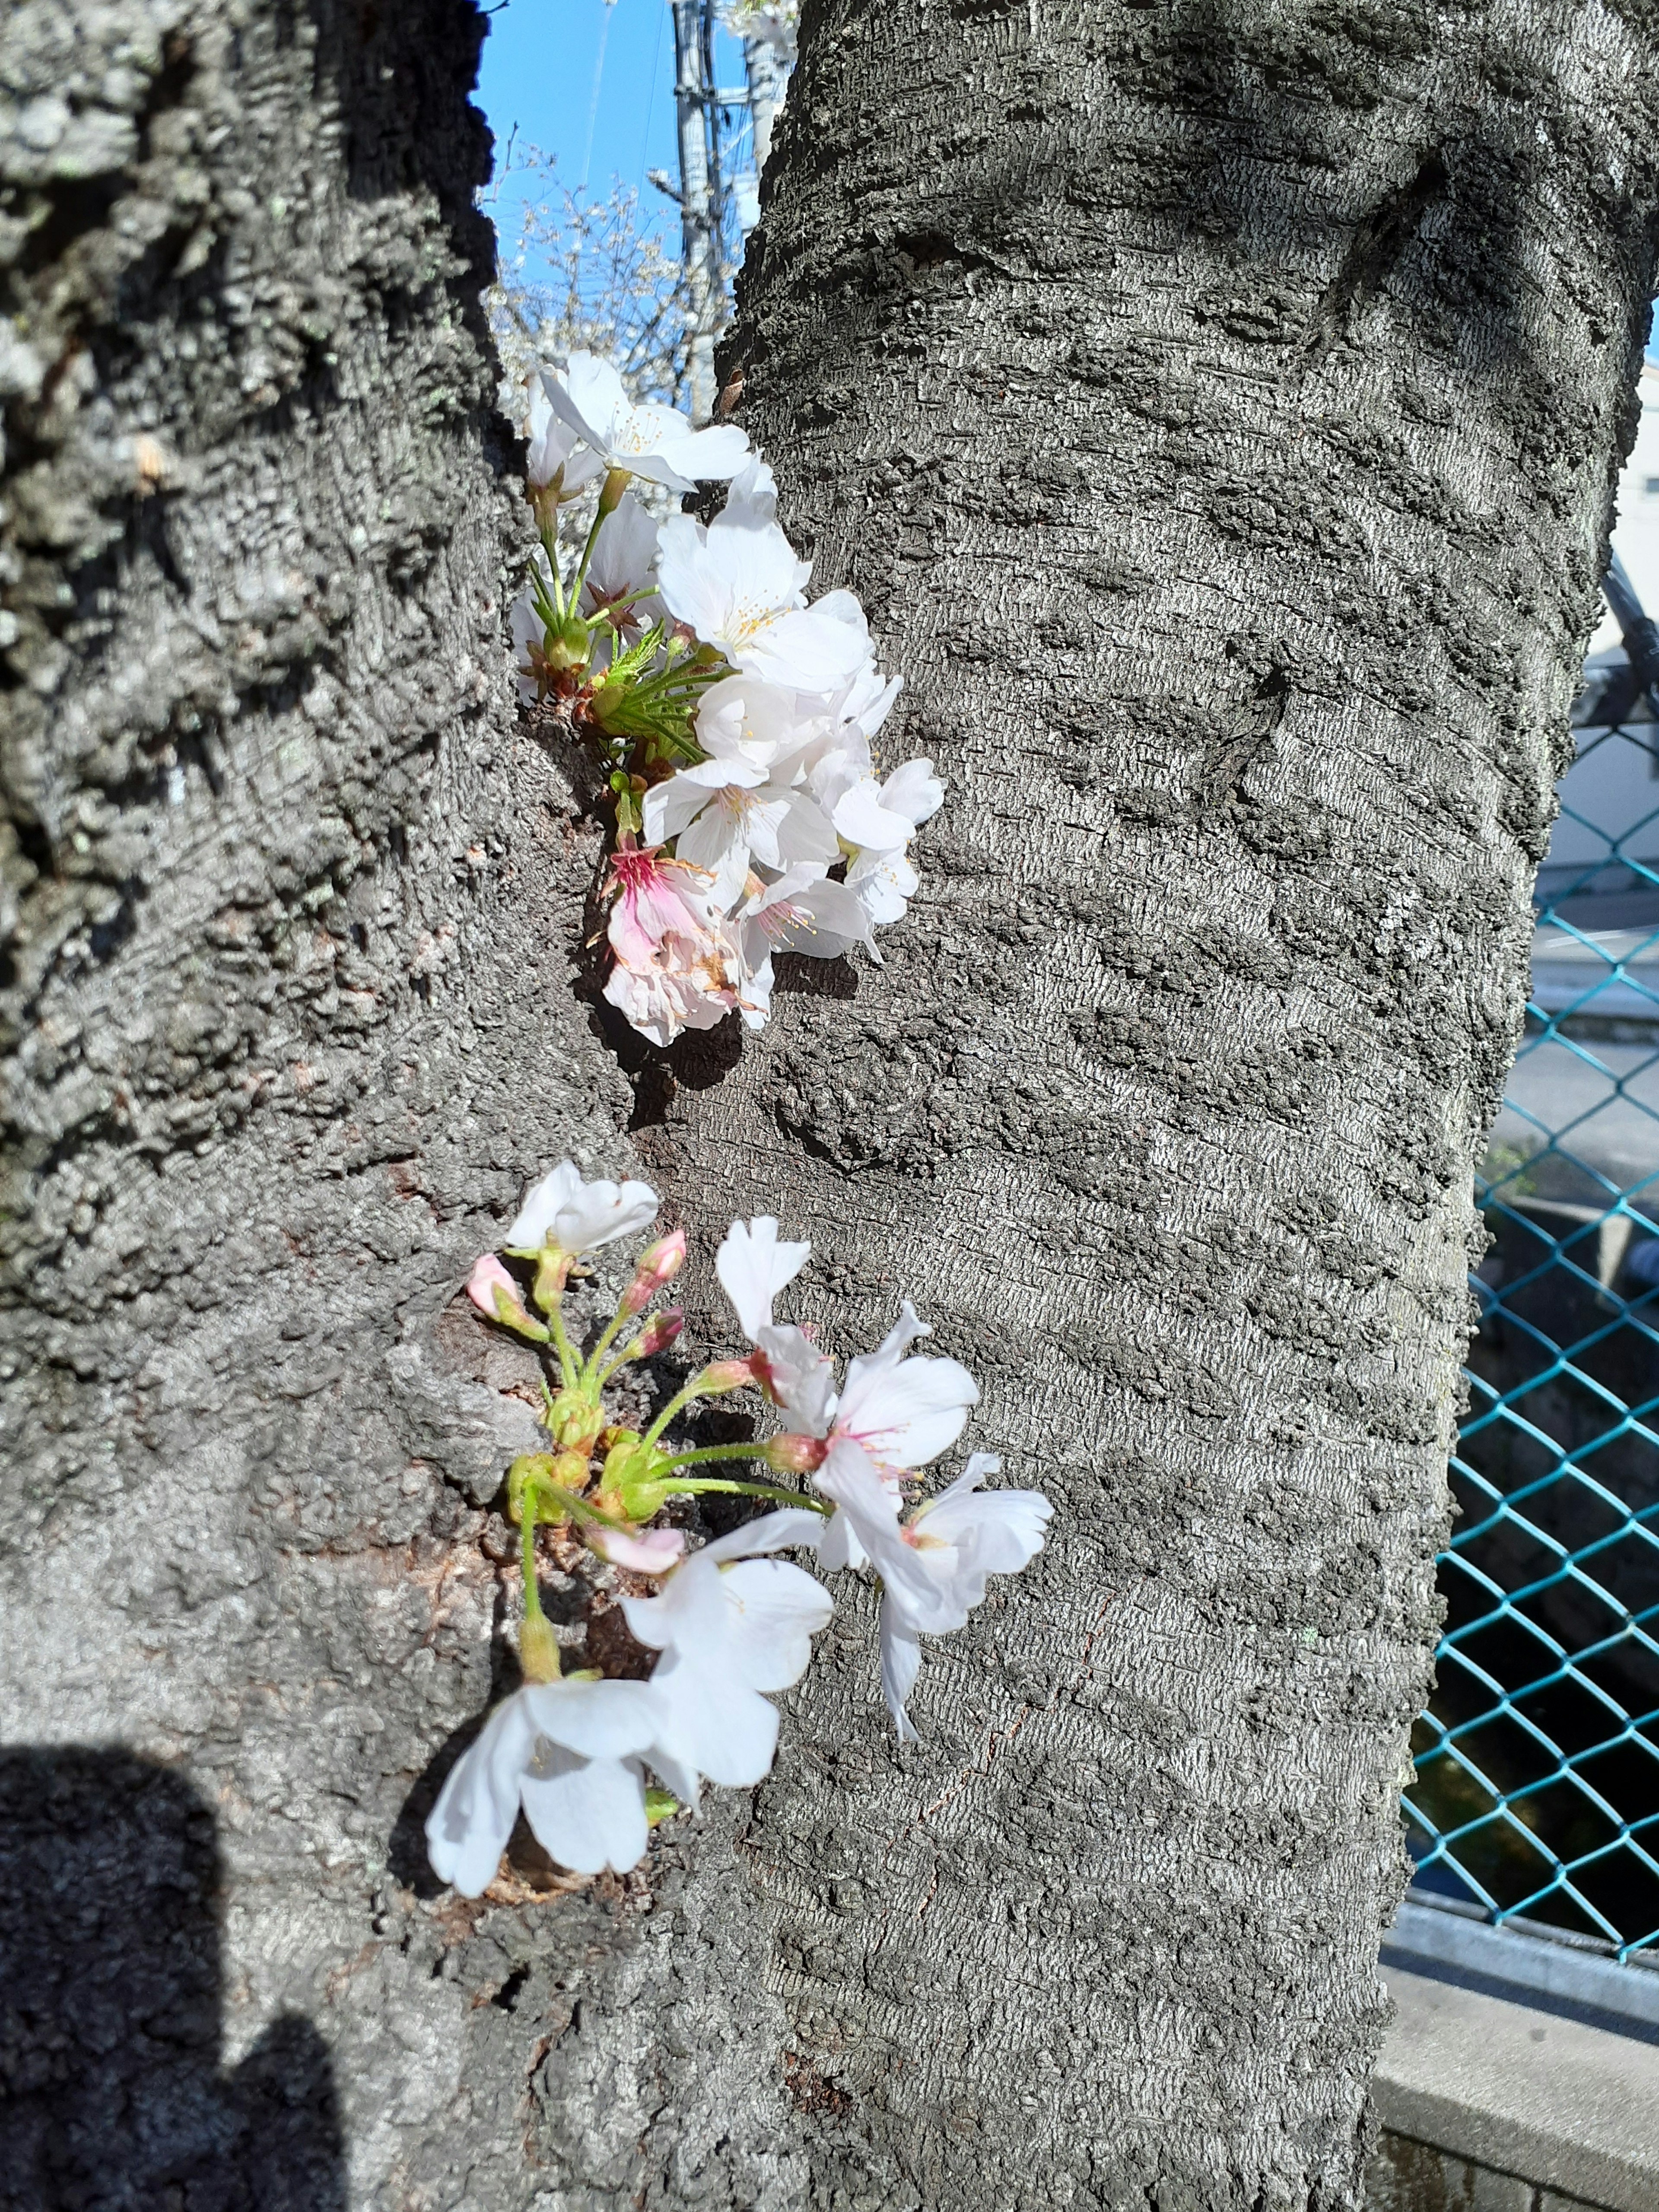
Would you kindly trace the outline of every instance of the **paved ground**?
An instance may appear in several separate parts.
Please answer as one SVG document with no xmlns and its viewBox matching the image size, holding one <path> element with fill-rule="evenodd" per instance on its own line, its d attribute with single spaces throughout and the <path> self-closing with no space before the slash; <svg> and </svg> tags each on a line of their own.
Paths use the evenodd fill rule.
<svg viewBox="0 0 1659 2212">
<path fill-rule="evenodd" d="M 1559 1146 L 1621 1185 L 1659 1171 L 1659 1045 L 1575 1042 L 1550 1037 L 1525 1040 L 1510 1078 L 1504 1106 L 1492 1133 L 1492 1143 L 1529 1152 L 1545 1141 L 1546 1128 L 1559 1132 Z"/>
</svg>

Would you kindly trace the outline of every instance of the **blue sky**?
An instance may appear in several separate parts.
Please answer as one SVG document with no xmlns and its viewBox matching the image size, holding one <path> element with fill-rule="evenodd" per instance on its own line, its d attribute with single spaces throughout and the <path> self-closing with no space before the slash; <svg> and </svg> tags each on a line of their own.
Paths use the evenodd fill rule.
<svg viewBox="0 0 1659 2212">
<path fill-rule="evenodd" d="M 665 225 L 678 225 L 675 209 L 644 180 L 652 167 L 676 173 L 673 37 L 667 0 L 508 0 L 490 16 L 476 96 L 495 134 L 499 164 L 513 132 L 556 156 L 558 179 L 573 188 L 581 183 L 585 162 L 590 193 L 603 197 L 616 177 L 640 192 L 642 216 L 658 215 Z M 717 74 L 722 85 L 743 83 L 741 47 L 722 33 L 717 42 Z M 510 184 L 492 211 L 504 236 L 513 232 Z"/>
</svg>

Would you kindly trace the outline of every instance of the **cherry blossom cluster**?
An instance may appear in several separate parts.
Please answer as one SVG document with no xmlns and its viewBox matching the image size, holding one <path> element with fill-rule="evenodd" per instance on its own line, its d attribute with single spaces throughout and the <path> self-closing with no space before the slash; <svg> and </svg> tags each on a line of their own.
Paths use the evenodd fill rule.
<svg viewBox="0 0 1659 2212">
<path fill-rule="evenodd" d="M 542 543 L 511 619 L 522 694 L 599 749 L 615 802 L 617 833 L 606 886 L 612 969 L 605 994 L 641 1034 L 663 1047 L 686 1029 L 708 1029 L 735 1012 L 751 1027 L 768 1018 L 777 951 L 834 958 L 860 943 L 879 962 L 873 930 L 901 918 L 919 882 L 908 850 L 917 827 L 942 804 L 943 787 L 925 757 L 880 776 L 873 745 L 900 688 L 880 673 L 861 605 L 848 590 L 806 599 L 810 573 L 776 522 L 773 474 L 735 425 L 696 428 L 663 404 L 632 403 L 612 365 L 578 351 L 562 374 L 538 371 L 529 396 L 527 472 Z M 674 494 L 726 481 L 726 503 L 710 524 L 683 513 L 657 522 L 629 484 L 634 478 Z M 560 509 L 594 490 L 593 509 L 578 551 L 562 543 Z"/>
<path fill-rule="evenodd" d="M 793 68 L 797 58 L 800 0 L 725 0 L 719 12 L 723 27 L 738 38 L 762 40 L 769 46 L 787 68 Z"/>
<path fill-rule="evenodd" d="M 465 1896 L 479 1895 L 494 1877 L 520 1808 L 548 1855 L 574 1873 L 625 1872 L 645 1853 L 650 1826 L 698 1800 L 702 1784 L 752 1786 L 772 1767 L 779 1718 L 768 1697 L 801 1678 L 833 1602 L 818 1578 L 777 1553 L 814 1554 L 821 1570 L 866 1569 L 880 1579 L 879 1662 L 885 1699 L 902 1741 L 916 1740 L 906 1708 L 920 1667 L 920 1638 L 959 1628 L 984 1595 L 988 1574 L 1017 1572 L 1041 1549 L 1051 1507 L 1041 1492 L 981 1490 L 1000 1462 L 979 1453 L 945 1488 L 921 1497 L 917 1474 L 956 1444 L 979 1391 L 958 1361 L 910 1353 L 928 1330 L 908 1305 L 876 1351 L 851 1361 L 842 1380 L 803 1328 L 774 1319 L 774 1304 L 810 1256 L 807 1243 L 782 1242 L 771 1216 L 734 1223 L 719 1250 L 716 1273 L 750 1349 L 695 1372 L 641 1432 L 610 1420 L 603 1393 L 623 1366 L 666 1349 L 684 1327 L 678 1309 L 647 1310 L 684 1262 L 684 1231 L 663 1236 L 642 1251 L 614 1315 L 584 1352 L 569 1340 L 562 1304 L 572 1267 L 582 1255 L 649 1228 L 659 1201 L 643 1182 L 586 1182 L 567 1160 L 532 1188 L 500 1249 L 475 1263 L 467 1293 L 489 1321 L 544 1350 L 546 1450 L 520 1456 L 507 1473 L 507 1509 L 520 1530 L 524 1610 L 518 1643 L 522 1686 L 496 1706 L 447 1780 L 425 1829 L 434 1870 Z M 563 1672 L 556 1638 L 539 1602 L 536 1530 L 555 1522 L 570 1526 L 599 1559 L 628 1572 L 646 1592 L 621 1600 L 633 1638 L 659 1656 L 647 1681 Z M 775 1410 L 785 1425 L 763 1442 L 695 1447 L 669 1440 L 677 1417 L 696 1401 L 742 1392 Z M 756 1497 L 775 1509 L 688 1554 L 684 1531 L 659 1524 L 669 1499 L 714 1492 Z M 708 1473 L 714 1462 L 750 1460 L 807 1488 Z"/>
</svg>

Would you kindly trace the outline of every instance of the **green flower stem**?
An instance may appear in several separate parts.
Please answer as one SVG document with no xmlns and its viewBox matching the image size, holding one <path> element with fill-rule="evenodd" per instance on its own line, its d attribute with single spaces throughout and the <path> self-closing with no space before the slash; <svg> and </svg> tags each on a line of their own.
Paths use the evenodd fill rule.
<svg viewBox="0 0 1659 2212">
<path fill-rule="evenodd" d="M 563 1326 L 559 1301 L 556 1299 L 546 1310 L 552 1340 L 559 1358 L 563 1385 L 567 1389 L 574 1389 L 577 1384 L 580 1370 L 573 1350 L 569 1343 Z"/>
<path fill-rule="evenodd" d="M 722 1479 L 695 1479 L 684 1480 L 663 1481 L 660 1486 L 668 1495 L 714 1493 L 751 1495 L 792 1505 L 809 1508 L 827 1518 L 835 1510 L 831 1504 L 806 1494 L 769 1485 Z"/>
<path fill-rule="evenodd" d="M 718 1445 L 691 1449 L 669 1457 L 660 1464 L 667 1468 L 738 1458 L 764 1456 L 769 1448 L 763 1442 L 725 1445 Z"/>
<path fill-rule="evenodd" d="M 592 1381 L 597 1388 L 601 1388 L 606 1377 L 598 1376 L 599 1363 L 628 1317 L 624 1311 L 619 1309 L 608 1323 L 594 1346 L 581 1372 L 580 1382 L 584 1386 Z"/>
<path fill-rule="evenodd" d="M 585 543 L 578 568 L 569 587 L 567 605 L 574 608 L 586 574 L 600 527 L 609 514 L 616 510 L 629 479 L 628 471 L 612 469 L 604 481 L 592 523 Z M 610 496 L 614 479 L 622 478 L 614 497 Z"/>
<path fill-rule="evenodd" d="M 621 1368 L 636 1357 L 640 1342 L 636 1337 L 604 1370 L 598 1377 L 598 1386 L 601 1392 Z M 598 1357 L 598 1347 L 594 1358 Z"/>
<path fill-rule="evenodd" d="M 687 1405 L 704 1395 L 726 1394 L 722 1392 L 711 1392 L 703 1386 L 702 1376 L 706 1370 L 695 1376 L 665 1407 L 641 1438 L 642 1444 L 647 1447 L 654 1445 L 675 1415 Z M 739 1383 L 732 1388 L 748 1387 L 747 1383 Z"/>
<path fill-rule="evenodd" d="M 524 1609 L 526 1621 L 544 1618 L 540 1601 L 535 1559 L 536 1499 L 534 1485 L 526 1486 L 520 1505 L 521 1548 L 521 1568 L 524 1592 Z"/>
</svg>

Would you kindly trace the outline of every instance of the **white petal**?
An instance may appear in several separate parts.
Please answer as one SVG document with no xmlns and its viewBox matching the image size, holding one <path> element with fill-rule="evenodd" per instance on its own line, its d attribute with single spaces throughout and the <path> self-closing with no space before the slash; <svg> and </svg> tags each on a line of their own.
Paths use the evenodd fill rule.
<svg viewBox="0 0 1659 2212">
<path fill-rule="evenodd" d="M 622 1605 L 631 1633 L 639 1642 L 656 1650 L 677 1650 L 714 1659 L 724 1650 L 729 1626 L 724 1600 L 720 1589 L 719 1562 L 709 1558 L 710 1547 L 706 1547 L 684 1562 L 666 1581 L 660 1595 L 654 1598 L 623 1597 Z"/>
<path fill-rule="evenodd" d="M 502 1241 L 502 1249 L 534 1249 L 541 1246 L 556 1215 L 581 1187 L 581 1177 L 574 1163 L 567 1158 L 553 1170 L 530 1190 Z"/>
<path fill-rule="evenodd" d="M 786 611 L 748 636 L 734 631 L 723 642 L 738 669 L 801 692 L 823 694 L 833 690 L 858 666 L 862 650 L 860 641 L 847 625 L 820 615 L 816 607 Z"/>
<path fill-rule="evenodd" d="M 552 1859 L 578 1873 L 627 1872 L 643 1856 L 649 1839 L 641 1767 L 634 1759 L 585 1759 L 557 1745 L 544 1741 L 523 1784 L 523 1805 L 532 1830 Z"/>
<path fill-rule="evenodd" d="M 834 1606 L 829 1594 L 813 1577 L 791 1563 L 773 1559 L 749 1559 L 728 1568 L 721 1577 L 723 1595 L 734 1616 L 729 1666 L 754 1691 L 779 1691 L 792 1686 L 805 1673 L 811 1656 L 811 1636 L 827 1626 Z M 811 1534 L 814 1541 L 823 1527 L 822 1516 L 801 1513 L 818 1525 Z"/>
<path fill-rule="evenodd" d="M 810 1436 L 821 1437 L 826 1433 L 835 1395 L 833 1364 L 797 1325 L 785 1324 L 765 1327 L 756 1332 L 754 1340 L 766 1357 L 769 1377 L 779 1403 L 789 1414 L 793 1424 Z"/>
<path fill-rule="evenodd" d="M 735 424 L 711 426 L 663 445 L 661 451 L 672 466 L 695 482 L 731 479 L 744 472 L 751 458 L 747 434 Z"/>
<path fill-rule="evenodd" d="M 873 1458 L 891 1468 L 913 1468 L 926 1465 L 956 1442 L 980 1394 L 969 1370 L 954 1360 L 916 1357 L 868 1378 L 849 1375 L 836 1411 L 836 1428 L 860 1442 Z"/>
<path fill-rule="evenodd" d="M 662 1701 L 663 1715 L 657 1749 L 648 1754 L 655 1764 L 659 1753 L 695 1769 L 721 1787 L 745 1787 L 761 1780 L 770 1769 L 775 1749 L 778 1728 L 777 1712 L 764 1698 L 742 1682 L 675 1655 L 659 1664 L 651 1683 Z"/>
<path fill-rule="evenodd" d="M 598 454 L 607 453 L 612 422 L 618 408 L 627 405 L 620 379 L 612 365 L 580 350 L 570 356 L 564 379 L 546 369 L 542 374 L 543 388 L 554 413 Z"/>
<path fill-rule="evenodd" d="M 914 824 L 902 814 L 887 809 L 873 778 L 861 779 L 836 803 L 833 817 L 837 834 L 850 845 L 880 852 L 902 850 L 914 831 Z"/>
<path fill-rule="evenodd" d="M 824 1516 L 809 1507 L 787 1507 L 765 1514 L 707 1545 L 696 1557 L 717 1563 L 751 1559 L 793 1547 L 815 1548 L 825 1526 Z"/>
<path fill-rule="evenodd" d="M 588 1758 L 620 1758 L 640 1752 L 651 1739 L 656 1720 L 648 1684 L 633 1681 L 562 1680 L 528 1686 L 520 1693 L 540 1735 Z"/>
<path fill-rule="evenodd" d="M 731 522 L 750 527 L 763 526 L 775 521 L 776 487 L 773 471 L 758 453 L 752 453 L 743 469 L 733 477 L 722 513 Z"/>
<path fill-rule="evenodd" d="M 481 1733 L 450 1771 L 426 1824 L 428 1857 L 435 1873 L 466 1897 L 478 1896 L 495 1875 L 519 1808 L 521 1778 L 535 1740 L 535 1728 L 520 1691 L 495 1709 Z"/>
<path fill-rule="evenodd" d="M 654 846 L 680 836 L 700 811 L 709 805 L 714 796 L 706 785 L 687 781 L 683 774 L 677 774 L 647 791 L 642 807 L 642 829 L 646 843 Z"/>
<path fill-rule="evenodd" d="M 810 1243 L 780 1243 L 776 1218 L 766 1216 L 733 1223 L 716 1255 L 716 1272 L 744 1333 L 752 1343 L 771 1322 L 774 1299 L 794 1279 L 811 1254 Z"/>
<path fill-rule="evenodd" d="M 826 1571 L 832 1571 L 845 1568 L 861 1569 L 869 1564 L 868 1557 L 846 1510 L 839 1505 L 830 1516 L 819 1547 L 819 1563 Z"/>
<path fill-rule="evenodd" d="M 818 1489 L 842 1509 L 861 1547 L 876 1571 L 902 1601 L 907 1617 L 926 1620 L 938 1609 L 937 1589 L 918 1552 L 905 1542 L 898 1527 L 896 1497 L 886 1487 L 867 1455 L 854 1443 L 837 1438 L 814 1480 Z"/>
<path fill-rule="evenodd" d="M 642 1182 L 630 1180 L 619 1185 L 603 1180 L 581 1183 L 560 1207 L 553 1221 L 553 1232 L 562 1249 L 573 1254 L 586 1251 L 644 1229 L 653 1222 L 660 1205 L 656 1192 Z"/>
<path fill-rule="evenodd" d="M 805 793 L 790 793 L 787 800 L 776 841 L 780 859 L 774 865 L 786 867 L 798 863 L 821 862 L 831 865 L 839 856 L 839 844 L 835 828 L 820 807 Z M 768 787 L 768 795 L 777 787 Z"/>
<path fill-rule="evenodd" d="M 920 1668 L 920 1645 L 913 1629 L 902 1620 L 889 1593 L 884 1590 L 879 1626 L 882 1680 L 884 1697 L 902 1742 L 919 1741 L 917 1732 L 908 1718 L 906 1705 Z"/>
<path fill-rule="evenodd" d="M 914 827 L 929 817 L 944 803 L 944 786 L 933 771 L 932 761 L 926 757 L 903 763 L 881 786 L 881 800 L 884 809 L 907 819 Z"/>
</svg>

